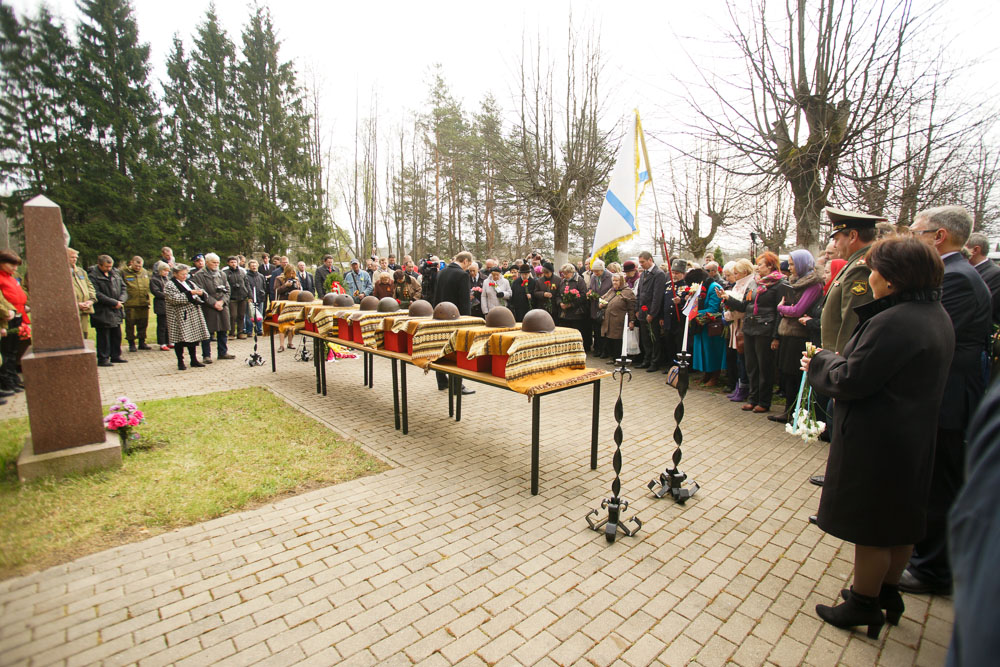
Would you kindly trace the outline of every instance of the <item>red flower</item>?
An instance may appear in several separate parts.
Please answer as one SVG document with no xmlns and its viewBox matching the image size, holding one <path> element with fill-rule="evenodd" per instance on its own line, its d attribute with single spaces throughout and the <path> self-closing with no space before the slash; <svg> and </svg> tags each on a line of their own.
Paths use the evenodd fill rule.
<svg viewBox="0 0 1000 667">
<path fill-rule="evenodd" d="M 641 308 L 642 313 L 643 312 L 647 312 L 648 311 L 648 307 L 645 305 L 644 304 Z"/>
</svg>

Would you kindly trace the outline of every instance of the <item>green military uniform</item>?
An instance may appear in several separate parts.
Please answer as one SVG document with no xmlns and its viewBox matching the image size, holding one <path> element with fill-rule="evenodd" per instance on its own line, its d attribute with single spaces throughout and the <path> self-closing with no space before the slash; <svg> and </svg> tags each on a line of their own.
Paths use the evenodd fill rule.
<svg viewBox="0 0 1000 667">
<path fill-rule="evenodd" d="M 865 255 L 870 247 L 868 244 L 851 255 L 846 264 L 832 283 L 822 312 L 821 323 L 821 347 L 841 354 L 858 323 L 858 315 L 853 311 L 856 307 L 870 302 L 874 299 L 870 284 L 870 270 L 865 261 Z"/>
<path fill-rule="evenodd" d="M 93 286 L 86 273 L 83 269 L 75 266 L 70 268 L 74 292 L 75 299 L 77 303 L 82 303 L 88 301 L 92 302 L 88 309 L 80 311 L 80 319 L 82 335 L 86 339 L 89 333 L 89 315 L 94 313 L 93 302 L 96 302 L 96 293 Z"/>
<path fill-rule="evenodd" d="M 148 322 L 150 298 L 150 282 L 149 275 L 145 269 L 134 270 L 130 267 L 126 267 L 121 273 L 126 287 L 127 299 L 124 305 L 125 313 L 125 329 L 130 351 L 135 351 L 137 339 L 140 349 L 150 349 L 146 346 L 145 339 Z"/>
</svg>

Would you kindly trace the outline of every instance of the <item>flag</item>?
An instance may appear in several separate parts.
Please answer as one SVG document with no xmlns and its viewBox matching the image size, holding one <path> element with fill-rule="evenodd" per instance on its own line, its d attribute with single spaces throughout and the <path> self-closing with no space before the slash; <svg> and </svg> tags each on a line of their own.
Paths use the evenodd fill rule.
<svg viewBox="0 0 1000 667">
<path fill-rule="evenodd" d="M 637 109 L 635 110 L 619 151 L 609 187 L 602 205 L 593 243 L 594 250 L 590 258 L 591 261 L 638 234 L 637 209 L 645 188 L 651 181 L 651 173 L 649 167 L 644 138 Z"/>
<path fill-rule="evenodd" d="M 695 284 L 690 287 L 688 302 L 685 306 L 683 312 L 687 317 L 688 320 L 694 320 L 698 315 L 698 305 L 702 284 Z"/>
</svg>

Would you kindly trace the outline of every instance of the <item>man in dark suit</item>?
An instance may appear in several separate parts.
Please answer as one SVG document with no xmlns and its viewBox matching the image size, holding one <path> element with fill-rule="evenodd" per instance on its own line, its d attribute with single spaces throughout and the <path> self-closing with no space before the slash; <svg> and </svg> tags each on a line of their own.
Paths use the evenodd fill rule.
<svg viewBox="0 0 1000 667">
<path fill-rule="evenodd" d="M 935 249 L 943 259 L 942 303 L 952 322 L 955 334 L 955 350 L 939 414 L 932 483 L 927 514 L 927 532 L 925 538 L 915 546 L 909 564 L 900 581 L 899 589 L 912 593 L 951 594 L 952 576 L 948 554 L 947 516 L 964 481 L 966 427 L 984 394 L 987 341 L 991 332 L 991 307 L 989 291 L 979 274 L 962 256 L 960 251 L 971 233 L 972 219 L 967 210 L 959 206 L 941 206 L 918 212 L 910 229 L 915 236 Z"/>
<path fill-rule="evenodd" d="M 446 301 L 455 304 L 461 316 L 471 316 L 471 279 L 468 270 L 474 260 L 470 252 L 464 251 L 457 254 L 451 263 L 438 273 L 434 285 L 434 303 L 439 304 Z M 439 371 L 436 375 L 439 390 L 447 389 L 447 376 Z M 474 394 L 474 390 L 468 389 L 463 385 L 461 390 L 463 395 Z"/>
<path fill-rule="evenodd" d="M 316 270 L 314 276 L 314 284 L 316 289 L 314 293 L 316 297 L 321 299 L 326 293 L 326 288 L 325 286 L 327 277 L 333 273 L 333 256 L 329 254 L 325 254 L 322 259 L 322 264 Z"/>
<path fill-rule="evenodd" d="M 650 251 L 642 251 L 639 255 L 639 264 L 644 268 L 637 285 L 638 290 L 636 308 L 637 321 L 640 325 L 640 344 L 643 354 L 643 361 L 635 368 L 646 368 L 648 372 L 654 372 L 662 367 L 662 347 L 660 321 L 667 278 L 663 271 L 656 265 Z"/>
<path fill-rule="evenodd" d="M 312 292 L 315 296 L 315 284 L 314 277 L 306 270 L 306 266 L 303 261 L 299 261 L 296 266 L 297 271 L 296 272 L 302 290 Z"/>
<path fill-rule="evenodd" d="M 985 234 L 976 232 L 970 235 L 965 247 L 970 251 L 969 264 L 974 267 L 983 279 L 992 295 L 992 315 L 994 324 L 1000 326 L 1000 267 L 994 262 L 988 258 L 989 240 Z"/>
</svg>

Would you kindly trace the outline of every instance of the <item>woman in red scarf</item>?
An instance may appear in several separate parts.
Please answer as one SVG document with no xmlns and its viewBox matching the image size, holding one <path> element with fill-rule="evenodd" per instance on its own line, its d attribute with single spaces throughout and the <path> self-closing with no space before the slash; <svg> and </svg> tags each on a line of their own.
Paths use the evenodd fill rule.
<svg viewBox="0 0 1000 667">
<path fill-rule="evenodd" d="M 0 366 L 0 396 L 6 396 L 23 390 L 23 383 L 17 373 L 17 364 L 21 340 L 30 338 L 30 320 L 28 316 L 27 295 L 14 275 L 22 260 L 18 255 L 8 250 L 0 250 L 0 293 L 12 309 L 0 316 L 4 331 L 0 332 L 0 355 L 2 359 Z"/>
<path fill-rule="evenodd" d="M 845 259 L 833 259 L 828 263 L 827 267 L 829 271 L 823 290 L 823 294 L 826 295 L 833 283 L 839 273 L 847 263 Z"/>
</svg>

